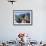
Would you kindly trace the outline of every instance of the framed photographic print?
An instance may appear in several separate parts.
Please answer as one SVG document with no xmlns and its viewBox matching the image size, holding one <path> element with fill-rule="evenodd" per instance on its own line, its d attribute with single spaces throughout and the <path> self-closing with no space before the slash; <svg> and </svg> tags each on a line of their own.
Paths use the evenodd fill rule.
<svg viewBox="0 0 46 46">
<path fill-rule="evenodd" d="M 13 10 L 13 22 L 14 26 L 16 23 L 17 25 L 20 24 L 28 24 L 26 25 L 31 24 L 32 26 L 32 10 Z"/>
</svg>

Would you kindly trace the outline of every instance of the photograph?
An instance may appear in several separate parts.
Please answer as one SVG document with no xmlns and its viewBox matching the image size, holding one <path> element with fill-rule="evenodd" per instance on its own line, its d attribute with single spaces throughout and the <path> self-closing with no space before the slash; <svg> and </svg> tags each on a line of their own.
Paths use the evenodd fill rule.
<svg viewBox="0 0 46 46">
<path fill-rule="evenodd" d="M 13 24 L 32 24 L 32 10 L 13 10 Z"/>
</svg>

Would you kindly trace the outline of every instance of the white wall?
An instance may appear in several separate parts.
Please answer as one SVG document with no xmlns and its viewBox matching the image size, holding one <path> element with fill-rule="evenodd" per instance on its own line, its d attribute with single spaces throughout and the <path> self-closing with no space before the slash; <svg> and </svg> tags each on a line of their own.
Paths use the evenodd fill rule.
<svg viewBox="0 0 46 46">
<path fill-rule="evenodd" d="M 0 0 L 0 40 L 12 40 L 10 39 L 14 40 L 17 36 L 18 33 L 21 32 L 25 32 L 31 34 L 31 38 L 34 40 L 41 41 L 39 40 L 44 40 L 42 41 L 46 40 L 46 0 L 17 0 L 16 3 L 13 4 L 13 5 L 6 0 Z M 13 23 L 13 11 L 11 10 L 22 10 L 20 9 L 24 10 L 22 9 L 31 10 L 29 9 L 33 10 L 33 25 L 31 26 L 14 26 Z"/>
</svg>

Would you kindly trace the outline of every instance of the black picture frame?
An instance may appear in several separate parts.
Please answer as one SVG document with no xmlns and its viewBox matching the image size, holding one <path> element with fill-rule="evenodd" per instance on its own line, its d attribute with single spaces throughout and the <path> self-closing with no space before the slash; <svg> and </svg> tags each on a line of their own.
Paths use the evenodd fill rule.
<svg viewBox="0 0 46 46">
<path fill-rule="evenodd" d="M 33 24 L 33 11 L 32 10 L 13 10 L 13 25 L 32 25 Z M 24 20 L 22 20 L 24 18 Z M 29 20 L 27 21 L 27 20 Z M 24 18 L 25 17 L 25 18 Z M 28 19 L 27 19 L 28 18 Z M 24 21 L 25 20 L 25 21 Z"/>
</svg>

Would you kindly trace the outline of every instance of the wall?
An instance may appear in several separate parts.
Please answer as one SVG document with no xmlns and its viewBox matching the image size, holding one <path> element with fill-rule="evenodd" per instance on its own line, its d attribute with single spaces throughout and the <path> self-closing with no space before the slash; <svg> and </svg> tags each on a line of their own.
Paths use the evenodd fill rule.
<svg viewBox="0 0 46 46">
<path fill-rule="evenodd" d="M 20 32 L 24 32 L 30 34 L 32 39 L 35 40 L 39 41 L 44 40 L 42 41 L 46 40 L 46 0 L 17 0 L 16 3 L 13 4 L 13 5 L 9 2 L 6 0 L 0 0 L 0 41 L 5 40 L 12 40 L 10 39 L 15 40 L 15 38 L 16 38 L 18 33 Z M 31 26 L 14 26 L 13 23 L 13 10 L 20 10 L 21 9 L 26 9 L 31 10 L 29 9 L 33 10 L 33 25 Z"/>
</svg>

